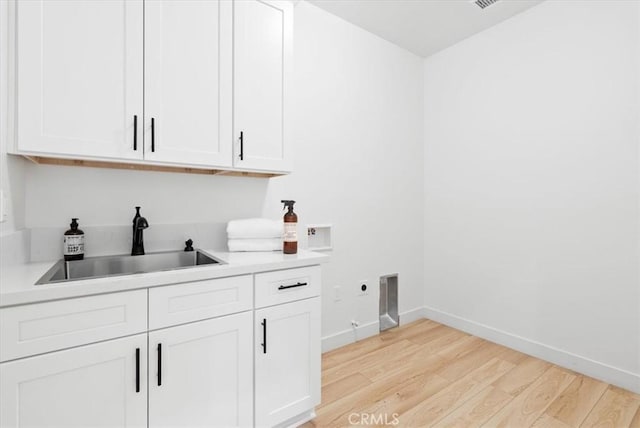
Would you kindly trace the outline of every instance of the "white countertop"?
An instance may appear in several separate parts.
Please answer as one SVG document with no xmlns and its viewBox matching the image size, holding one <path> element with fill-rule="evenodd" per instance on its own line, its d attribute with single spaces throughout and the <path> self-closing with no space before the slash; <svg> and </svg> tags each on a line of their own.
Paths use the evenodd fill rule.
<svg viewBox="0 0 640 428">
<path fill-rule="evenodd" d="M 287 255 L 280 252 L 244 252 L 232 253 L 201 250 L 225 262 L 226 264 L 206 265 L 185 269 L 108 277 L 39 285 L 34 284 L 57 262 L 33 263 L 3 267 L 0 272 L 0 307 L 11 306 L 60 299 L 144 288 L 186 282 L 307 266 L 328 262 L 329 255 L 307 251 L 300 251 L 294 255 Z"/>
</svg>

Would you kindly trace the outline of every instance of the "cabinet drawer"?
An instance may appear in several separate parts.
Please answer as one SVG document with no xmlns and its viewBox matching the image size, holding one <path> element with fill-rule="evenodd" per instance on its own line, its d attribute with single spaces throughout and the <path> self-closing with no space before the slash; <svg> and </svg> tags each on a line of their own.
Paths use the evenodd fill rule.
<svg viewBox="0 0 640 428">
<path fill-rule="evenodd" d="M 149 329 L 155 329 L 220 316 L 252 309 L 253 295 L 252 279 L 251 275 L 242 276 L 187 283 L 149 289 Z"/>
<path fill-rule="evenodd" d="M 312 297 L 319 296 L 321 288 L 321 275 L 319 266 L 292 269 L 256 274 L 255 277 L 255 296 L 256 308 L 264 307 L 307 298 Z"/>
<path fill-rule="evenodd" d="M 147 330 L 147 290 L 142 290 L 132 291 L 20 306 L 0 309 L 0 362 L 117 337 L 143 332 Z"/>
</svg>

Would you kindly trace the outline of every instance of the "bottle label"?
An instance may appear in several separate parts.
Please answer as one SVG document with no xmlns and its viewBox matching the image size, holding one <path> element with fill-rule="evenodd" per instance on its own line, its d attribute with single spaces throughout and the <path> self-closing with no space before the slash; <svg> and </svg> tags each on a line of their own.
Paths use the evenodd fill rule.
<svg viewBox="0 0 640 428">
<path fill-rule="evenodd" d="M 64 255 L 79 255 L 84 254 L 84 235 L 64 235 L 63 252 Z"/>
<path fill-rule="evenodd" d="M 284 242 L 297 242 L 297 223 L 289 222 L 285 222 L 284 225 Z"/>
</svg>

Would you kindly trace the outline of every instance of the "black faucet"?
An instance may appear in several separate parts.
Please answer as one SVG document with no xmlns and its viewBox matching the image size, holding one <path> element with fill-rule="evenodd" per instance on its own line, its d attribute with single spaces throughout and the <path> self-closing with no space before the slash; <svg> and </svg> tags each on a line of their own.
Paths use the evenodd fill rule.
<svg viewBox="0 0 640 428">
<path fill-rule="evenodd" d="M 146 219 L 140 215 L 140 207 L 136 207 L 136 214 L 133 219 L 133 239 L 132 250 L 131 254 L 132 256 L 145 254 L 144 248 L 143 237 L 143 230 L 149 227 L 149 225 Z"/>
</svg>

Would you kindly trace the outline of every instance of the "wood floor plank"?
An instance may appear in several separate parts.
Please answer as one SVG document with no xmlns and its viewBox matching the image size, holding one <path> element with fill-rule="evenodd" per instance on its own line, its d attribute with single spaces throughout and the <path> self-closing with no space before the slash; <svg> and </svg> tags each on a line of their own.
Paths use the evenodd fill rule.
<svg viewBox="0 0 640 428">
<path fill-rule="evenodd" d="M 322 383 L 327 384 L 331 383 L 341 378 L 368 367 L 374 366 L 387 359 L 391 356 L 399 355 L 419 349 L 419 345 L 416 345 L 406 340 L 390 343 L 384 347 L 346 362 L 327 370 L 323 370 L 322 377 Z"/>
<path fill-rule="evenodd" d="M 498 380 L 493 384 L 498 388 L 514 396 L 517 396 L 534 382 L 545 372 L 551 367 L 551 364 L 533 357 L 528 357 L 518 364 L 514 369 Z"/>
<path fill-rule="evenodd" d="M 598 402 L 580 427 L 629 427 L 640 407 L 640 396 L 621 389 L 609 386 Z"/>
<path fill-rule="evenodd" d="M 337 400 L 343 397 L 368 386 L 372 383 L 369 379 L 360 373 L 353 373 L 353 374 L 325 385 L 322 388 L 322 403 L 327 404 Z"/>
<path fill-rule="evenodd" d="M 319 426 L 323 427 L 344 426 L 348 425 L 348 416 L 352 413 L 362 413 L 363 409 L 369 407 L 374 403 L 379 402 L 401 390 L 410 384 L 414 385 L 410 388 L 416 388 L 422 391 L 425 397 L 435 394 L 448 384 L 446 380 L 430 373 L 424 374 L 403 380 L 399 379 L 371 384 L 357 392 L 343 397 L 326 405 L 322 404 L 316 411 L 317 416 L 313 421 Z"/>
<path fill-rule="evenodd" d="M 499 389 L 492 386 L 488 386 L 457 409 L 448 415 L 433 427 L 441 428 L 474 427 L 479 427 L 506 405 L 509 401 L 513 400 L 513 396 Z"/>
<path fill-rule="evenodd" d="M 608 426 L 612 428 L 640 428 L 640 396 L 556 366 L 432 321 L 422 320 L 323 354 L 322 403 L 315 409 L 318 417 L 302 426 L 308 428 L 378 425 L 393 422 L 396 412 L 400 422 L 396 427 L 450 426 L 457 427 L 495 426 L 561 428 L 584 426 Z"/>
<path fill-rule="evenodd" d="M 480 346 L 487 342 L 482 339 L 478 337 L 472 336 L 465 336 L 465 337 L 457 341 L 450 346 L 438 352 L 438 354 L 450 360 L 454 360 L 462 357 L 470 353 L 475 351 Z"/>
<path fill-rule="evenodd" d="M 570 426 L 579 426 L 586 418 L 591 410 L 599 400 L 609 385 L 583 375 L 578 375 L 565 391 L 555 400 L 551 404 L 545 413 L 557 420 L 562 422 Z"/>
<path fill-rule="evenodd" d="M 437 327 L 423 331 L 416 331 L 411 335 L 405 338 L 413 343 L 421 345 L 424 345 L 439 339 L 445 336 L 449 336 L 453 335 L 457 336 L 456 339 L 462 337 L 471 337 L 467 334 L 443 325 L 436 326 Z"/>
<path fill-rule="evenodd" d="M 481 340 L 481 342 L 459 357 L 453 358 L 451 362 L 434 373 L 452 381 L 462 378 L 473 370 L 489 361 L 501 352 L 501 347 L 493 343 Z M 443 353 L 438 354 L 443 356 Z"/>
<path fill-rule="evenodd" d="M 509 406 L 505 407 L 487 422 L 487 426 L 494 427 L 527 427 L 531 425 L 544 413 L 547 408 L 570 384 L 574 380 L 576 376 L 566 371 L 556 367 L 552 367 L 540 377 L 512 401 Z"/>
<path fill-rule="evenodd" d="M 514 365 L 506 361 L 495 358 L 477 368 L 458 380 L 454 382 L 430 398 L 422 402 L 405 412 L 402 412 L 399 417 L 402 424 L 406 426 L 425 426 L 434 424 L 446 416 L 452 411 L 460 406 L 469 399 L 481 391 L 505 373 L 512 369 Z"/>
<path fill-rule="evenodd" d="M 374 403 L 362 409 L 363 414 L 377 415 L 379 421 L 381 416 L 387 420 L 392 418 L 396 418 L 401 422 L 400 415 L 443 390 L 450 382 L 436 375 L 431 377 L 428 383 L 428 388 L 425 387 L 423 382 L 411 382 L 398 389 L 393 393 Z"/>
<path fill-rule="evenodd" d="M 630 428 L 640 428 L 640 407 L 636 412 L 635 416 L 630 424 Z"/>
<path fill-rule="evenodd" d="M 414 367 L 418 372 L 422 372 L 426 369 L 431 371 L 435 371 L 446 364 L 447 360 L 437 354 L 433 354 L 423 349 L 417 349 L 416 351 L 393 358 L 387 361 L 382 362 L 378 365 L 361 369 L 359 372 L 373 382 L 380 381 L 402 375 L 406 371 L 407 367 Z"/>
<path fill-rule="evenodd" d="M 470 336 L 468 334 L 445 326 L 442 330 L 444 332 L 438 337 L 433 337 L 429 340 L 424 342 L 413 340 L 411 342 L 418 344 L 426 351 L 433 353 L 439 353 L 453 344 L 457 343 L 463 339 Z"/>
<path fill-rule="evenodd" d="M 549 415 L 544 412 L 536 421 L 531 427 L 534 428 L 570 428 L 573 426 L 568 425 Z"/>
<path fill-rule="evenodd" d="M 525 354 L 515 350 L 503 347 L 503 351 L 500 353 L 499 358 L 517 365 L 521 363 L 530 357 Z"/>
<path fill-rule="evenodd" d="M 389 342 L 382 340 L 378 335 L 365 340 L 359 341 L 325 353 L 322 357 L 322 369 L 327 370 L 341 364 L 362 356 L 381 348 L 388 346 Z"/>
</svg>

